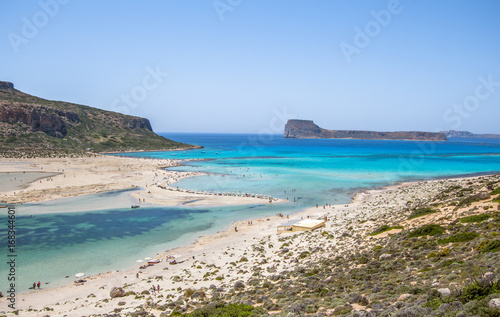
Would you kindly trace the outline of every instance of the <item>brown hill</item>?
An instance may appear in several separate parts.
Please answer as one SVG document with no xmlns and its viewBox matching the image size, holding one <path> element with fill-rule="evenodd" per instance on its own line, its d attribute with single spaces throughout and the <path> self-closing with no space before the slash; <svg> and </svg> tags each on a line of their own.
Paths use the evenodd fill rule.
<svg viewBox="0 0 500 317">
<path fill-rule="evenodd" d="M 142 151 L 165 150 L 196 147 L 172 141 L 154 133 L 148 119 L 118 113 L 66 102 L 47 100 L 24 93 L 15 89 L 12 83 L 6 82 L 0 82 L 0 156 L 7 157 L 22 157 L 87 155 L 92 152 L 135 151 Z"/>
</svg>

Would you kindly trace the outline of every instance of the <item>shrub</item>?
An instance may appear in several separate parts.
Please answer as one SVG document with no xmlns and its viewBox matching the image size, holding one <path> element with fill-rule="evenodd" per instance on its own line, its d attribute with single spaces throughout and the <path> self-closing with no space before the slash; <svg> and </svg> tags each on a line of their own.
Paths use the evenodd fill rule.
<svg viewBox="0 0 500 317">
<path fill-rule="evenodd" d="M 436 257 L 439 255 L 435 252 L 430 252 L 427 256 L 427 258 L 431 258 Z"/>
<path fill-rule="evenodd" d="M 428 236 L 426 235 L 433 236 L 442 234 L 445 230 L 441 226 L 433 224 L 427 224 L 429 225 L 424 225 L 416 229 L 409 234 L 409 237 L 413 237 Z"/>
<path fill-rule="evenodd" d="M 476 215 L 465 217 L 460 218 L 460 222 L 465 223 L 476 223 L 481 222 L 490 218 L 490 215 L 488 214 L 482 214 L 480 215 Z"/>
<path fill-rule="evenodd" d="M 496 252 L 500 250 L 500 240 L 493 240 L 488 243 L 482 248 L 481 252 Z"/>
<path fill-rule="evenodd" d="M 184 293 L 184 297 L 188 298 L 192 296 L 191 295 L 195 293 L 195 290 L 194 290 L 190 288 L 189 288 L 187 289 L 186 289 Z"/>
<path fill-rule="evenodd" d="M 452 251 L 448 248 L 444 248 L 444 249 L 436 253 L 437 252 L 430 252 L 427 256 L 427 258 L 439 257 L 443 257 L 448 256 L 451 252 Z"/>
<path fill-rule="evenodd" d="M 500 187 L 499 187 L 495 189 L 489 194 L 494 195 L 500 194 Z"/>
<path fill-rule="evenodd" d="M 306 251 L 303 251 L 303 253 L 302 251 L 298 257 L 299 259 L 303 259 L 309 256 L 310 253 Z"/>
<path fill-rule="evenodd" d="M 469 205 L 474 202 L 475 202 L 487 199 L 490 196 L 487 194 L 483 196 L 481 192 L 480 194 L 473 195 L 466 198 L 459 202 L 456 208 L 454 209 L 456 210 L 464 206 Z"/>
<path fill-rule="evenodd" d="M 462 232 L 464 233 L 459 233 L 443 239 L 439 239 L 438 242 L 440 244 L 454 243 L 461 242 L 467 242 L 479 237 L 479 234 L 478 234 L 474 232 Z"/>
<path fill-rule="evenodd" d="M 423 208 L 420 208 L 413 210 L 408 219 L 411 219 L 434 213 L 438 212 L 438 210 L 430 208 L 431 207 L 427 207 Z"/>
<path fill-rule="evenodd" d="M 488 295 L 500 292 L 500 281 L 494 282 L 490 280 L 479 280 L 465 287 L 459 292 L 457 297 L 462 303 L 466 303 L 473 300 L 479 300 L 487 297 Z"/>
<path fill-rule="evenodd" d="M 393 227 L 386 225 L 382 225 L 370 234 L 371 236 L 377 235 L 381 233 L 395 229 L 404 229 L 403 226 L 391 226 Z"/>
<path fill-rule="evenodd" d="M 250 305 L 244 304 L 233 304 L 215 303 L 211 303 L 201 308 L 197 309 L 190 313 L 184 314 L 182 316 L 200 317 L 219 316 L 229 316 L 227 317 L 235 316 L 242 317 L 254 315 L 264 314 L 266 312 L 261 308 L 257 308 Z"/>
<path fill-rule="evenodd" d="M 462 314 L 462 316 L 470 316 L 493 317 L 500 317 L 500 309 L 488 306 L 488 302 L 486 298 L 482 300 L 476 301 L 472 301 L 463 306 L 464 313 L 466 313 L 466 315 Z"/>
</svg>

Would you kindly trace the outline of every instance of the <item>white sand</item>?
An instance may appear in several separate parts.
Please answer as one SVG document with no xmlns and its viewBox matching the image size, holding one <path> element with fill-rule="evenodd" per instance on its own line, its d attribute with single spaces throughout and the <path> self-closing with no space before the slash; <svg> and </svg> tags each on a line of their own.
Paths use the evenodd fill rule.
<svg viewBox="0 0 500 317">
<path fill-rule="evenodd" d="M 200 173 L 165 171 L 164 168 L 178 165 L 178 160 L 161 160 L 98 155 L 94 157 L 76 158 L 46 158 L 23 160 L 0 159 L 0 173 L 11 172 L 46 172 L 55 173 L 55 176 L 38 180 L 21 190 L 12 190 L 0 193 L 0 203 L 19 203 L 38 202 L 102 192 L 134 188 L 144 188 L 139 192 L 134 192 L 132 196 L 137 199 L 136 203 L 152 203 L 170 206 L 254 204 L 268 203 L 268 199 L 261 198 L 211 195 L 186 191 L 177 191 L 169 185 L 185 177 L 191 177 L 203 174 Z M 161 189 L 159 185 L 167 189 Z M 280 202 L 276 198 L 274 202 Z"/>
</svg>

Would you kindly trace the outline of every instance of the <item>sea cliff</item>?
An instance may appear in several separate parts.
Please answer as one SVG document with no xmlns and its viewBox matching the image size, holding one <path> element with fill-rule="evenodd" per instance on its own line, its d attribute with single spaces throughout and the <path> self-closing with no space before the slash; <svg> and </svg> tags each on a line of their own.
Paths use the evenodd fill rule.
<svg viewBox="0 0 500 317">
<path fill-rule="evenodd" d="M 0 81 L 0 156 L 11 157 L 80 156 L 98 152 L 165 150 L 197 147 L 179 143 L 155 134 L 148 119 L 66 102 L 48 100 L 27 94 L 15 89 L 13 83 Z"/>
</svg>

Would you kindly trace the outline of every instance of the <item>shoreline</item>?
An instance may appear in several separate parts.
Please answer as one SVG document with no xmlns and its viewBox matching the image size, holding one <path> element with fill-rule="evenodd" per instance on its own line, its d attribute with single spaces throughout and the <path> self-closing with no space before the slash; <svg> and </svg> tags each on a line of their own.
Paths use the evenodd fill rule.
<svg viewBox="0 0 500 317">
<path fill-rule="evenodd" d="M 146 150 L 126 151 L 125 152 L 121 151 L 102 152 L 96 153 L 100 155 L 117 154 L 123 154 L 124 157 L 131 157 L 124 154 L 129 153 L 135 153 L 156 152 L 160 152 L 181 151 L 185 151 L 190 150 L 201 149 L 205 147 L 198 145 L 192 145 L 191 147 L 175 148 L 166 149 L 162 150 Z"/>
<path fill-rule="evenodd" d="M 179 295 L 178 286 L 183 290 L 190 288 L 207 289 L 213 284 L 227 287 L 239 280 L 247 281 L 252 278 L 251 263 L 257 264 L 272 273 L 272 268 L 277 266 L 285 269 L 295 267 L 295 261 L 261 261 L 253 257 L 245 263 L 242 259 L 265 240 L 271 250 L 266 254 L 272 256 L 281 252 L 279 239 L 299 236 L 304 238 L 309 235 L 298 232 L 277 234 L 276 229 L 277 225 L 295 219 L 328 217 L 327 227 L 316 231 L 316 236 L 328 238 L 333 232 L 334 241 L 330 241 L 336 250 L 351 250 L 354 241 L 359 240 L 358 236 L 364 241 L 375 241 L 385 236 L 363 238 L 381 223 L 401 221 L 404 215 L 395 213 L 403 211 L 405 199 L 416 195 L 424 201 L 448 186 L 459 183 L 464 184 L 487 177 L 499 179 L 498 174 L 490 176 L 483 176 L 410 182 L 357 193 L 349 204 L 311 207 L 290 216 L 289 220 L 276 216 L 254 219 L 252 225 L 247 221 L 238 221 L 232 224 L 225 230 L 212 235 L 202 236 L 189 245 L 159 252 L 154 258 L 163 260 L 158 264 L 142 269 L 137 266 L 124 271 L 112 271 L 89 277 L 84 285 L 76 286 L 71 284 L 49 289 L 18 294 L 18 305 L 22 312 L 21 316 L 41 316 L 44 308 L 49 307 L 57 312 L 56 316 L 67 314 L 77 310 L 84 314 L 109 312 L 112 307 L 116 307 L 116 300 L 108 300 L 111 287 L 125 287 L 127 291 L 139 293 L 149 288 L 152 279 L 161 286 L 162 294 L 166 297 Z M 129 297 L 122 297 L 126 302 L 125 307 L 131 310 L 142 300 Z M 176 256 L 177 265 L 169 265 L 166 260 L 166 256 Z M 0 298 L 0 310 L 5 310 L 5 300 Z M 222 271 L 203 278 L 214 269 Z M 80 302 L 75 298 L 87 298 L 86 303 Z M 299 247 L 303 243 L 298 243 L 294 248 Z M 33 308 L 33 314 L 27 311 Z M 238 233 L 233 229 L 238 226 Z M 346 227 L 354 226 L 352 230 Z M 232 263 L 237 263 L 234 269 Z M 326 231 L 329 235 L 321 234 Z"/>
<path fill-rule="evenodd" d="M 107 291 L 100 292 L 98 297 L 102 300 L 109 296 L 109 288 L 111 284 L 118 287 L 131 281 L 133 282 L 130 287 L 138 291 L 146 285 L 147 281 L 133 278 L 136 273 L 150 277 L 156 274 L 168 273 L 167 277 L 186 275 L 188 280 L 187 284 L 197 288 L 202 287 L 208 288 L 211 284 L 215 283 L 214 278 L 207 281 L 201 281 L 199 275 L 197 280 L 189 280 L 190 274 L 186 274 L 183 270 L 194 270 L 188 264 L 199 263 L 199 258 L 205 258 L 207 253 L 213 252 L 208 256 L 215 266 L 222 267 L 221 257 L 225 259 L 226 263 L 232 258 L 244 257 L 250 247 L 250 241 L 262 239 L 272 239 L 277 246 L 279 238 L 276 233 L 276 226 L 289 220 L 273 216 L 251 220 L 256 223 L 249 226 L 248 221 L 238 221 L 229 225 L 227 230 L 220 231 L 214 234 L 200 237 L 188 245 L 159 252 L 155 257 L 164 260 L 159 264 L 139 271 L 137 266 L 123 271 L 111 271 L 88 277 L 88 281 L 85 285 L 77 286 L 69 284 L 39 291 L 33 291 L 17 294 L 22 301 L 34 302 L 40 310 L 46 299 L 50 297 L 54 305 L 54 300 L 58 300 L 59 305 L 65 300 L 63 307 L 76 303 L 75 298 L 84 298 L 91 294 L 95 294 L 97 289 Z M 368 188 L 363 192 L 353 193 L 350 203 L 345 205 L 329 205 L 307 208 L 290 216 L 290 220 L 297 219 L 301 217 L 321 217 L 327 214 L 329 227 L 325 231 L 334 227 L 343 227 L 347 224 L 358 221 L 356 212 L 361 212 L 363 216 L 365 206 L 370 204 L 371 199 L 377 200 L 376 195 L 385 196 L 399 190 L 404 190 L 426 185 L 441 187 L 440 182 L 463 182 L 467 180 L 490 176 L 498 176 L 496 172 L 477 173 L 473 176 L 455 176 L 396 183 L 382 187 Z M 132 165 L 136 167 L 142 165 L 144 171 L 159 164 L 163 167 L 166 160 L 158 159 L 132 158 L 139 165 Z M 167 175 L 171 178 L 172 183 L 176 183 L 175 176 L 192 177 L 203 174 L 168 171 L 161 171 L 175 173 Z M 232 281 L 240 278 L 249 280 L 251 276 L 245 273 L 241 276 L 229 268 L 226 273 L 230 276 Z M 165 261 L 167 255 L 179 255 L 179 265 L 168 265 Z M 367 219 L 367 225 L 360 231 L 365 235 L 379 220 Z M 83 169 L 97 175 L 102 174 L 100 170 L 101 165 L 96 166 L 90 162 L 86 162 L 91 164 L 90 169 Z M 236 250 L 233 255 L 220 255 L 221 250 Z M 153 177 L 159 170 L 151 170 L 146 177 Z M 214 198 L 222 198 L 226 200 L 233 196 L 214 196 Z M 0 299 L 0 310 L 3 310 L 4 299 Z M 241 199 L 228 204 L 241 204 Z M 286 233 L 279 236 L 295 235 L 298 233 Z M 71 172 L 57 174 L 63 178 L 63 174 L 69 176 Z M 24 311 L 22 315 L 30 316 L 33 314 Z M 136 170 L 132 169 L 135 177 L 144 175 L 138 175 Z M 35 189 L 43 189 L 46 187 L 37 185 Z M 129 164 L 129 160 L 123 160 L 119 162 Z M 175 294 L 174 288 L 169 290 L 170 294 Z M 22 309 L 31 309 L 23 304 Z M 234 231 L 234 226 L 238 226 L 238 232 Z M 41 163 L 22 162 L 36 165 Z M 147 198 L 147 204 L 154 202 Z M 55 159 L 44 159 L 44 161 L 50 161 Z M 169 163 L 178 162 L 171 159 Z M 169 288 L 162 285 L 163 290 Z M 44 185 L 52 183 L 46 181 Z M 234 197 L 248 199 L 248 197 Z M 116 159 L 111 160 L 116 164 Z M 83 194 L 79 195 L 69 197 L 78 197 Z M 148 190 L 154 189 L 148 186 Z M 262 199 L 258 201 L 262 205 Z M 379 202 L 372 206 L 378 206 Z M 178 283 L 172 280 L 172 284 Z M 420 194 L 425 196 L 425 192 Z M 176 203 L 180 203 L 177 198 Z M 61 290 L 64 294 L 59 294 Z M 84 292 L 88 292 L 84 297 Z"/>
<path fill-rule="evenodd" d="M 0 183 L 0 192 L 2 192 L 6 189 L 12 191 L 17 191 L 22 190 L 27 188 L 30 184 L 45 178 L 49 178 L 57 175 L 60 173 L 44 172 L 20 172 L 14 171 L 16 172 L 0 172 L 0 180 L 5 181 L 8 177 L 6 176 L 13 174 L 14 180 L 15 182 L 20 181 L 16 179 L 19 178 L 22 184 L 13 184 L 14 188 L 11 189 L 9 185 L 5 189 Z M 37 176 L 36 178 L 30 177 L 30 174 L 48 174 L 43 176 L 41 175 Z M 8 180 L 12 182 L 12 178 Z"/>
<path fill-rule="evenodd" d="M 203 173 L 193 172 L 182 172 L 172 171 L 165 168 L 179 165 L 179 160 L 147 158 L 136 158 L 106 155 L 94 156 L 96 157 L 65 158 L 15 159 L 4 158 L 0 159 L 0 172 L 48 172 L 58 174 L 47 179 L 39 179 L 35 182 L 32 182 L 22 189 L 12 189 L 0 193 L 0 203 L 7 204 L 39 203 L 64 198 L 135 188 L 143 188 L 140 192 L 133 195 L 139 205 L 152 202 L 163 206 L 188 206 L 193 204 L 189 202 L 196 201 L 196 205 L 211 205 L 262 204 L 266 200 L 262 198 L 237 196 L 223 196 L 186 190 L 179 190 L 169 186 L 182 178 L 203 175 Z M 280 199 L 273 199 L 273 202 L 284 202 Z M 167 187 L 171 190 L 161 190 L 161 187 Z M 6 162 L 10 164 L 1 164 Z M 149 198 L 144 201 L 145 197 Z"/>
</svg>

